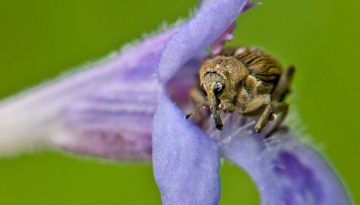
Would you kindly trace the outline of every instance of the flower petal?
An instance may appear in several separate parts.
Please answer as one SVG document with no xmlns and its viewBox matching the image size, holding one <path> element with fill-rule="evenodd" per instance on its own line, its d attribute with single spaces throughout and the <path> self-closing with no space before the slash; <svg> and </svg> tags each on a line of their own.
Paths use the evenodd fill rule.
<svg viewBox="0 0 360 205">
<path fill-rule="evenodd" d="M 65 113 L 63 129 L 57 132 L 51 140 L 54 144 L 70 151 L 83 154 L 87 154 L 116 159 L 150 159 L 152 151 L 151 133 L 152 131 L 152 123 L 157 103 L 157 97 L 159 89 L 158 83 L 155 76 L 142 81 L 131 81 L 124 83 L 124 81 L 115 82 L 111 82 L 89 95 L 76 100 L 64 108 Z"/>
<path fill-rule="evenodd" d="M 190 102 L 188 89 L 190 85 L 196 84 L 196 81 L 199 70 L 201 63 L 201 62 L 207 54 L 206 52 L 203 52 L 195 56 L 187 62 L 186 63 L 167 84 L 166 87 L 171 99 L 172 100 L 183 110 L 184 105 L 185 106 L 190 106 L 189 102 Z M 193 109 L 193 107 L 190 108 Z"/>
<path fill-rule="evenodd" d="M 213 55 L 216 55 L 220 53 L 223 48 L 224 45 L 226 40 L 229 41 L 233 39 L 234 38 L 234 34 L 230 33 L 235 29 L 236 25 L 235 21 L 230 24 L 230 26 L 214 41 L 211 45 L 211 50 Z"/>
<path fill-rule="evenodd" d="M 199 7 L 198 5 L 199 11 L 200 11 L 207 7 L 211 4 L 215 2 L 216 1 L 218 0 L 200 0 L 199 3 Z"/>
<path fill-rule="evenodd" d="M 245 170 L 253 179 L 260 193 L 262 204 L 275 204 L 279 205 L 292 204 L 296 205 L 305 204 L 323 205 L 352 204 L 341 181 L 325 158 L 308 145 L 302 142 L 292 133 L 285 129 L 276 132 L 271 137 L 266 139 L 260 134 L 254 133 L 253 128 L 256 121 L 237 115 L 233 115 L 228 117 L 224 117 L 224 129 L 221 133 L 215 130 L 210 131 L 211 135 L 217 139 L 220 145 L 222 156 Z"/>
<path fill-rule="evenodd" d="M 171 101 L 164 92 L 160 96 L 158 107 L 155 113 L 153 131 L 153 166 L 155 179 L 158 185 L 162 198 L 163 204 L 218 204 L 220 196 L 219 161 L 220 159 L 218 147 L 215 142 L 210 138 L 200 129 L 184 118 L 184 114 Z"/>
<path fill-rule="evenodd" d="M 152 152 L 152 143 L 151 138 L 153 117 L 156 109 L 159 88 L 157 76 L 150 74 L 143 79 L 137 75 L 114 82 L 110 82 L 97 91 L 87 96 L 76 100 L 66 108 L 65 129 L 58 132 L 57 137 L 53 137 L 53 142 L 65 149 L 73 152 L 99 156 L 107 158 L 120 159 L 150 159 Z M 189 105 L 187 89 L 190 83 L 194 83 L 194 77 L 203 56 L 199 54 L 186 63 L 181 70 L 181 72 L 177 73 L 167 86 L 172 92 L 176 102 L 184 107 Z M 158 58 L 154 58 L 152 62 L 148 61 L 148 66 L 156 64 Z"/>
<path fill-rule="evenodd" d="M 244 7 L 241 11 L 239 15 L 245 12 L 253 7 L 257 5 L 261 5 L 263 3 L 259 2 L 251 2 L 253 3 L 249 3 L 246 5 Z"/>
<path fill-rule="evenodd" d="M 221 35 L 230 25 L 236 18 L 246 4 L 247 0 L 218 0 L 200 12 L 186 24 L 175 34 L 169 40 L 161 54 L 158 67 L 158 74 L 161 83 L 165 84 L 180 68 L 180 67 L 192 57 L 207 47 Z"/>
<path fill-rule="evenodd" d="M 14 152 L 34 146 L 54 145 L 63 147 L 71 151 L 114 158 L 124 158 L 128 159 L 139 158 L 151 158 L 151 135 L 152 121 L 156 106 L 159 87 L 155 71 L 161 51 L 168 40 L 179 28 L 176 27 L 148 38 L 118 54 L 82 70 L 78 71 L 54 81 L 38 87 L 21 95 L 9 99 L 0 103 L 0 153 Z"/>
</svg>

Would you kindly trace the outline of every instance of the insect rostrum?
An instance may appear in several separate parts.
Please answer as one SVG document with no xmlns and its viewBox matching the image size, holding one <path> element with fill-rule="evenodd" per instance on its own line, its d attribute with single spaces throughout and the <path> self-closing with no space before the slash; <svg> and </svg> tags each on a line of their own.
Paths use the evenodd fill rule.
<svg viewBox="0 0 360 205">
<path fill-rule="evenodd" d="M 288 105 L 283 101 L 290 89 L 290 85 L 295 69 L 290 65 L 286 70 L 282 71 L 281 64 L 271 55 L 262 49 L 255 47 L 241 46 L 243 47 L 233 47 L 225 49 L 218 55 L 212 57 L 208 57 L 203 60 L 199 72 L 199 85 L 189 87 L 189 92 L 192 100 L 201 104 L 199 108 L 204 107 L 210 110 L 215 125 L 217 129 L 222 130 L 223 126 L 218 110 L 219 108 L 229 112 L 233 112 L 248 116 L 261 116 L 254 128 L 255 132 L 261 132 L 270 120 L 275 120 L 272 126 L 266 129 L 265 134 L 271 134 L 284 119 L 287 113 Z M 185 117 L 187 118 L 196 113 L 199 109 Z M 276 119 L 273 114 L 277 115 Z"/>
</svg>

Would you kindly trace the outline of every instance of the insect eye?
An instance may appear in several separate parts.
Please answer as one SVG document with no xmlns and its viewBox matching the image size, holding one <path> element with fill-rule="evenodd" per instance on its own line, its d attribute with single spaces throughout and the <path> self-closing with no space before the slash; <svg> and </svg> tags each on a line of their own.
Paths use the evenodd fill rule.
<svg viewBox="0 0 360 205">
<path fill-rule="evenodd" d="M 216 96 L 220 95 L 223 90 L 225 86 L 220 82 L 217 82 L 214 87 L 214 92 L 215 96 Z"/>
<path fill-rule="evenodd" d="M 201 91 L 204 96 L 207 96 L 207 93 L 204 88 L 202 84 L 201 87 Z"/>
</svg>

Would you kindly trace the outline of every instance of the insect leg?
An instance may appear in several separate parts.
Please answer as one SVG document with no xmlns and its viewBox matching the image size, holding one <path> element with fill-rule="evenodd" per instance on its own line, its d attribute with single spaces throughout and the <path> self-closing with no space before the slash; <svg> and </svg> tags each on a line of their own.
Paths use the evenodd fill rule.
<svg viewBox="0 0 360 205">
<path fill-rule="evenodd" d="M 295 69 L 293 66 L 289 66 L 281 75 L 277 84 L 272 93 L 272 98 L 275 100 L 282 98 L 283 98 L 283 94 L 284 94 L 289 91 L 289 86 L 290 84 L 295 71 Z"/>
<path fill-rule="evenodd" d="M 262 130 L 267 124 L 269 120 L 270 115 L 271 115 L 273 110 L 271 102 L 270 104 L 268 104 L 260 118 L 254 128 L 254 131 L 258 133 L 262 131 Z"/>
<path fill-rule="evenodd" d="M 285 118 L 287 114 L 288 110 L 288 105 L 285 103 L 283 102 L 273 103 L 273 113 L 276 114 L 277 114 L 276 117 L 275 121 L 268 127 L 267 126 L 265 131 L 264 129 L 265 135 L 265 136 L 269 136 L 275 131 Z"/>
<path fill-rule="evenodd" d="M 260 108 L 264 105 L 267 105 L 259 120 L 255 126 L 254 128 L 255 132 L 261 132 L 261 130 L 265 127 L 269 120 L 271 114 L 273 110 L 272 109 L 272 103 L 271 105 L 272 100 L 270 94 L 263 94 L 254 97 L 251 100 L 244 104 L 236 103 L 235 106 L 235 112 L 245 114 L 243 113 L 248 113 L 254 111 L 255 111 Z"/>
<path fill-rule="evenodd" d="M 271 103 L 272 101 L 270 94 L 261 94 L 263 95 L 258 95 L 254 97 L 249 101 L 245 103 L 238 103 L 238 101 L 235 105 L 235 109 L 234 111 L 241 114 L 248 113 L 254 111 L 258 109 L 264 105 L 267 105 Z"/>
</svg>

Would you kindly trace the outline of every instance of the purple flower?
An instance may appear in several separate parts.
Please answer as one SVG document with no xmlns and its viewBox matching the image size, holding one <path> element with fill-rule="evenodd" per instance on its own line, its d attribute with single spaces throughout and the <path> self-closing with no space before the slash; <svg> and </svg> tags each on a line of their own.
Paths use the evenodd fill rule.
<svg viewBox="0 0 360 205">
<path fill-rule="evenodd" d="M 224 128 L 221 132 L 215 129 L 210 119 L 200 128 L 184 118 L 183 110 L 189 109 L 187 87 L 195 82 L 194 78 L 205 48 L 212 44 L 212 51 L 216 54 L 223 45 L 224 40 L 229 40 L 233 37 L 230 33 L 234 28 L 234 21 L 238 15 L 257 4 L 244 0 L 203 0 L 200 4 L 200 12 L 183 26 L 177 25 L 133 45 L 86 69 L 80 70 L 17 96 L 7 99 L 0 104 L 0 153 L 5 154 L 39 146 L 47 146 L 64 149 L 72 152 L 114 159 L 135 160 L 153 159 L 154 176 L 159 188 L 164 204 L 218 204 L 220 196 L 220 180 L 218 170 L 221 156 L 247 171 L 254 181 L 260 193 L 262 204 L 350 204 L 351 200 L 342 183 L 325 158 L 283 126 L 270 137 L 265 139 L 262 134 L 254 133 L 253 128 L 256 119 L 234 114 L 222 114 Z"/>
</svg>

